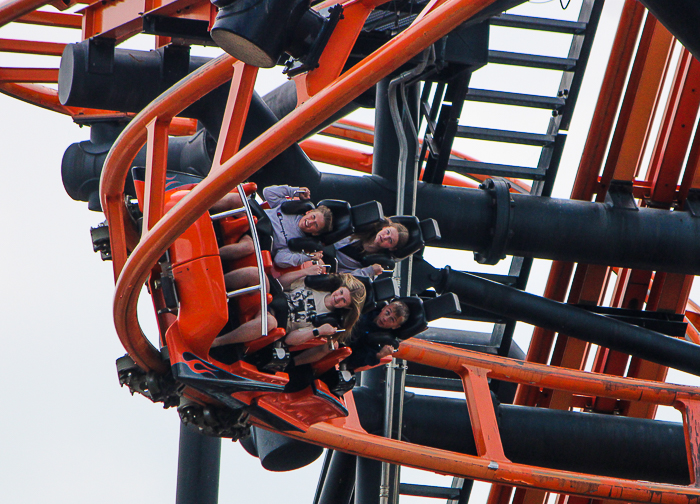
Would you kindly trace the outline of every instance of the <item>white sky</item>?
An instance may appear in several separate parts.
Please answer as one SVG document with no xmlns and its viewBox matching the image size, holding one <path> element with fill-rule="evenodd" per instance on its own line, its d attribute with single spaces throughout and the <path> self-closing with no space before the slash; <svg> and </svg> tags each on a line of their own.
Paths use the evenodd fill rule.
<svg viewBox="0 0 700 504">
<path fill-rule="evenodd" d="M 6 195 L 0 201 L 3 240 L 0 256 L 0 335 L 7 351 L 4 365 L 0 367 L 3 413 L 0 417 L 0 484 L 5 502 L 42 503 L 69 500 L 75 503 L 123 503 L 126 497 L 136 502 L 173 503 L 175 499 L 179 419 L 174 409 L 166 410 L 119 387 L 114 361 L 125 353 L 116 336 L 111 315 L 113 285 L 111 263 L 103 263 L 91 248 L 89 228 L 102 221 L 102 215 L 87 211 L 87 204 L 72 201 L 63 190 L 60 174 L 61 157 L 69 144 L 89 138 L 89 130 L 75 126 L 69 118 L 0 95 L 0 163 Z M 293 473 L 268 473 L 237 444 L 223 440 L 219 502 L 244 503 L 282 499 L 289 504 L 312 502 L 321 461 Z M 608 0 L 585 85 L 570 132 L 554 196 L 568 197 L 594 104 L 622 0 Z M 513 107 L 494 117 L 478 103 L 464 108 L 470 124 L 524 131 L 543 131 L 539 126 L 550 114 L 534 118 Z M 471 85 L 507 89 L 508 80 L 496 69 L 476 73 Z M 498 144 L 484 142 L 460 149 L 485 161 L 504 152 Z M 531 92 L 545 94 L 552 84 L 546 74 L 534 74 L 517 79 L 519 84 L 532 87 Z M 536 260 L 528 290 L 541 294 L 550 263 Z M 26 24 L 0 29 L 0 38 L 43 39 Z M 515 44 L 525 53 L 531 49 L 499 29 L 492 32 L 492 48 L 502 50 Z M 435 266 L 451 264 L 457 269 L 465 269 L 462 255 L 436 255 L 431 258 Z M 565 55 L 569 42 L 554 38 L 541 41 L 549 51 L 540 54 Z M 561 12 L 557 0 L 546 4 L 522 6 L 520 13 Z M 26 57 L 0 53 L 0 66 L 33 66 Z M 417 471 L 404 471 L 406 482 L 436 484 L 435 476 Z M 263 92 L 281 83 L 280 76 L 265 72 L 258 83 Z M 77 34 L 56 29 L 43 40 L 75 42 Z M 521 323 L 515 340 L 526 350 L 531 329 Z M 522 163 L 526 152 L 503 153 L 503 162 Z M 580 0 L 573 0 L 565 16 L 579 12 Z M 401 503 L 418 503 L 418 499 L 402 497 Z M 674 372 L 672 381 L 686 381 Z M 486 485 L 477 485 L 482 496 Z"/>
</svg>

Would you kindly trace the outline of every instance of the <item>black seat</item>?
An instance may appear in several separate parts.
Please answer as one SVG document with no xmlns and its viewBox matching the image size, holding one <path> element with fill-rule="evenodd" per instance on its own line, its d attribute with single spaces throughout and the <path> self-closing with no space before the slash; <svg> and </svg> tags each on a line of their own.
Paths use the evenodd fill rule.
<svg viewBox="0 0 700 504">
<path fill-rule="evenodd" d="M 368 277 L 356 276 L 357 279 L 364 284 L 366 292 L 366 298 L 362 313 L 366 313 L 373 310 L 378 307 L 383 306 L 395 298 L 399 295 L 398 286 L 394 278 L 390 277 L 377 279 L 373 281 Z"/>
</svg>

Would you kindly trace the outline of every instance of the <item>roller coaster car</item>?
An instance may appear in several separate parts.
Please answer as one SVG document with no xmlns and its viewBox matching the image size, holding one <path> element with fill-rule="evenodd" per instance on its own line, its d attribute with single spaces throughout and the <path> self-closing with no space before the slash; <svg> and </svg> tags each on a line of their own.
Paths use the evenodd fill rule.
<svg viewBox="0 0 700 504">
<path fill-rule="evenodd" d="M 153 268 L 149 285 L 157 315 L 163 345 L 167 347 L 173 378 L 200 393 L 188 394 L 214 401 L 236 410 L 247 412 L 276 429 L 304 431 L 311 425 L 318 422 L 348 416 L 348 410 L 342 397 L 336 397 L 322 381 L 316 379 L 306 389 L 288 392 L 289 375 L 283 372 L 263 372 L 244 358 L 285 336 L 285 331 L 280 328 L 273 330 L 265 337 L 237 346 L 238 357 L 228 362 L 220 362 L 210 352 L 212 343 L 229 321 L 229 310 L 222 266 L 212 219 L 205 213 L 176 240 L 158 264 Z M 241 221 L 246 219 L 228 217 L 219 221 L 224 242 L 235 241 L 248 229 Z M 261 307 L 259 293 L 254 293 L 237 299 L 239 321 L 254 316 Z M 188 194 L 192 186 L 179 186 L 165 192 L 165 212 Z M 315 366 L 332 366 L 347 355 L 331 355 Z M 134 177 L 139 201 L 143 201 L 144 182 L 142 177 Z M 267 251 L 263 267 L 271 268 L 271 259 Z M 255 191 L 255 184 L 247 184 L 245 188 L 247 195 Z M 250 260 L 245 258 L 232 266 L 240 267 Z"/>
</svg>

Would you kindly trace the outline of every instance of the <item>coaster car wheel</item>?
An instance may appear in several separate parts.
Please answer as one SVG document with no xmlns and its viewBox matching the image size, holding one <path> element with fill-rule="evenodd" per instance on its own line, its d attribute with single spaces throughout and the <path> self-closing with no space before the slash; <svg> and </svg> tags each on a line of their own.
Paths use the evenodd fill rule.
<svg viewBox="0 0 700 504">
<path fill-rule="evenodd" d="M 116 362 L 120 385 L 128 387 L 132 395 L 136 393 L 143 395 L 154 402 L 162 402 L 165 408 L 175 407 L 179 404 L 182 386 L 175 381 L 170 371 L 162 375 L 157 374 L 153 371 L 145 372 L 138 366 L 128 354 L 116 360 Z"/>
<path fill-rule="evenodd" d="M 242 409 L 217 408 L 211 405 L 204 406 L 185 399 L 178 409 L 178 413 L 183 424 L 193 426 L 199 429 L 202 434 L 209 436 L 230 438 L 234 441 L 250 435 L 250 425 L 248 421 L 249 417 L 248 413 Z"/>
</svg>

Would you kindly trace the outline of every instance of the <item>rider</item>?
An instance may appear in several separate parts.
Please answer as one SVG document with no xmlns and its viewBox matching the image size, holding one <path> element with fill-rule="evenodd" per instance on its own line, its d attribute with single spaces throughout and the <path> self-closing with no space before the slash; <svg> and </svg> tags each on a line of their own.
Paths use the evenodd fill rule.
<svg viewBox="0 0 700 504">
<path fill-rule="evenodd" d="M 363 260 L 367 255 L 379 253 L 386 251 L 392 251 L 404 246 L 408 240 L 409 236 L 407 228 L 400 223 L 392 222 L 390 218 L 386 218 L 362 233 L 357 233 L 334 244 L 336 251 L 336 258 L 338 262 L 338 272 L 347 272 L 355 275 L 373 277 L 382 273 L 383 269 L 380 264 L 374 264 L 367 266 L 363 266 Z"/>
<path fill-rule="evenodd" d="M 351 370 L 362 367 L 378 365 L 382 358 L 392 354 L 395 350 L 391 344 L 379 344 L 371 342 L 371 335 L 398 329 L 409 319 L 410 311 L 406 303 L 396 300 L 381 308 L 372 311 L 361 316 L 349 341 L 349 346 L 352 350 L 352 354 L 345 360 L 347 367 Z"/>
<path fill-rule="evenodd" d="M 271 208 L 265 211 L 272 224 L 273 236 L 272 256 L 275 264 L 282 268 L 286 268 L 298 266 L 311 259 L 322 260 L 322 252 L 307 253 L 291 251 L 288 246 L 288 240 L 301 237 L 314 236 L 329 232 L 333 229 L 332 214 L 329 208 L 320 206 L 303 214 L 288 214 L 281 210 L 281 204 L 298 195 L 301 201 L 310 200 L 310 192 L 308 188 L 283 185 L 266 187 L 263 191 L 263 196 Z"/>
</svg>

